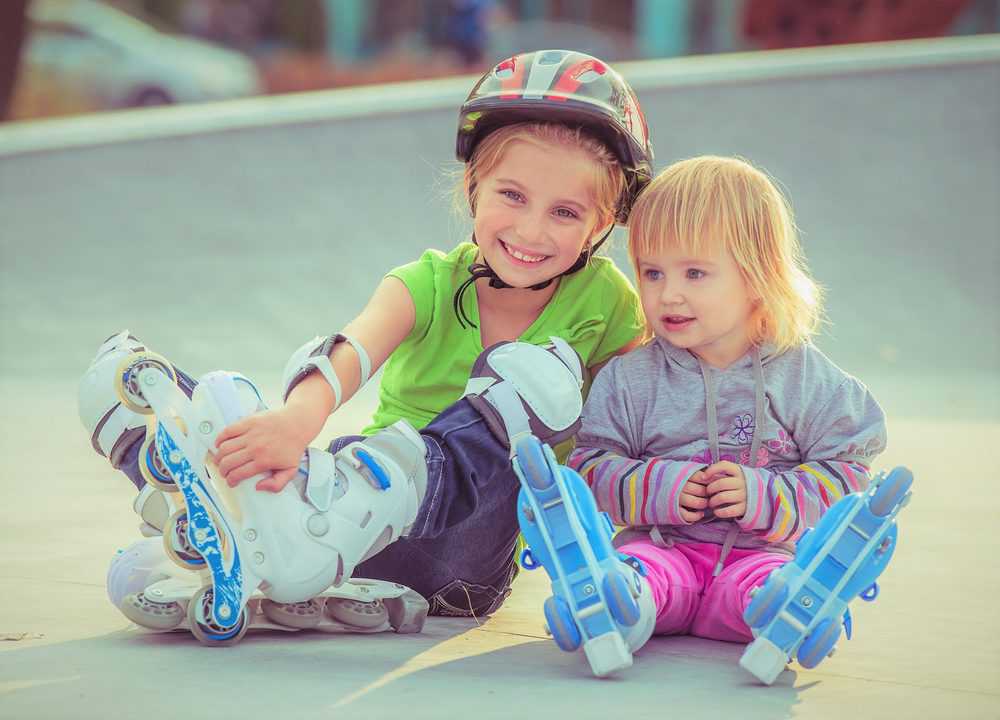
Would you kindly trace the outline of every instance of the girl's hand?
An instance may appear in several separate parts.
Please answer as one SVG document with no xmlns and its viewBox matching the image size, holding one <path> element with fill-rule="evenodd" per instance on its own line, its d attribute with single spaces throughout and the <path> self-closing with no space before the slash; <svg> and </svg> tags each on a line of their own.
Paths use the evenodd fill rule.
<svg viewBox="0 0 1000 720">
<path fill-rule="evenodd" d="M 694 523 L 703 518 L 705 514 L 704 510 L 708 507 L 707 481 L 703 470 L 699 470 L 690 477 L 682 488 L 679 500 L 680 508 L 679 512 L 683 520 L 688 523 Z"/>
<path fill-rule="evenodd" d="M 742 517 L 746 513 L 747 499 L 746 480 L 741 467 L 734 463 L 727 461 L 721 461 L 706 468 L 704 472 L 707 483 L 706 488 L 708 496 L 708 506 L 712 508 L 716 517 L 733 519 Z"/>
<path fill-rule="evenodd" d="M 303 438 L 301 426 L 285 406 L 277 409 L 268 410 L 246 417 L 225 428 L 217 438 L 215 460 L 219 471 L 230 487 L 234 487 L 241 482 L 259 473 L 272 472 L 271 476 L 258 482 L 255 489 L 279 492 L 290 482 L 297 472 L 299 463 L 309 441 Z"/>
</svg>

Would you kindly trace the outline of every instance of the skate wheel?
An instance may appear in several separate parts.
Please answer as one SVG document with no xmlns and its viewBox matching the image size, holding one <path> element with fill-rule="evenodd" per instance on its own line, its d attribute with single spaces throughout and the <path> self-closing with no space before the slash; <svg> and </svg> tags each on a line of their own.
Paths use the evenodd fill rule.
<svg viewBox="0 0 1000 720">
<path fill-rule="evenodd" d="M 321 601 L 315 598 L 307 601 L 294 603 L 279 603 L 266 598 L 261 603 L 261 609 L 267 619 L 276 624 L 288 627 L 305 630 L 314 628 L 319 625 L 322 619 L 323 609 Z"/>
<path fill-rule="evenodd" d="M 755 628 L 761 628 L 767 625 L 773 619 L 785 602 L 787 594 L 787 586 L 783 577 L 777 574 L 772 574 L 762 587 L 761 585 L 744 613 L 744 619 L 748 626 Z"/>
<path fill-rule="evenodd" d="M 140 474 L 147 483 L 160 490 L 167 492 L 174 492 L 178 490 L 177 485 L 166 466 L 162 461 L 156 449 L 155 438 L 155 424 L 151 430 L 147 428 L 146 436 L 141 446 L 139 457 L 139 466 Z"/>
<path fill-rule="evenodd" d="M 138 625 L 151 629 L 165 631 L 175 629 L 183 620 L 186 614 L 177 602 L 160 603 L 149 600 L 142 592 L 126 595 L 119 606 L 122 613 L 130 620 Z"/>
<path fill-rule="evenodd" d="M 629 583 L 622 573 L 611 571 L 605 577 L 602 584 L 609 610 L 616 622 L 629 627 L 633 626 L 639 620 L 640 612 L 637 602 L 632 595 Z"/>
<path fill-rule="evenodd" d="M 130 410 L 142 414 L 152 414 L 153 410 L 143 396 L 138 380 L 138 375 L 141 370 L 150 367 L 158 369 L 168 376 L 171 382 L 176 383 L 177 376 L 173 366 L 163 356 L 147 351 L 143 351 L 130 354 L 125 357 L 119 365 L 116 374 L 116 391 L 123 405 Z"/>
<path fill-rule="evenodd" d="M 544 613 L 547 625 L 558 647 L 563 651 L 572 652 L 581 646 L 581 634 L 570 609 L 567 603 L 561 597 L 551 596 L 544 603 Z"/>
<path fill-rule="evenodd" d="M 400 596 L 395 598 L 387 598 L 382 601 L 386 609 L 390 626 L 398 633 L 418 633 L 422 631 L 429 609 L 429 603 L 424 597 L 412 589 L 409 589 Z"/>
<path fill-rule="evenodd" d="M 826 618 L 819 622 L 814 630 L 802 643 L 798 651 L 797 657 L 799 664 L 806 668 L 813 668 L 830 654 L 840 635 L 840 623 L 831 618 Z"/>
<path fill-rule="evenodd" d="M 551 487 L 555 482 L 548 464 L 542 443 L 534 435 L 528 435 L 521 439 L 516 445 L 516 460 L 527 483 L 533 488 L 540 490 L 545 490 Z"/>
<path fill-rule="evenodd" d="M 326 607 L 326 613 L 330 618 L 343 624 L 366 629 L 378 628 L 388 621 L 389 615 L 386 608 L 380 600 L 364 602 L 347 598 L 332 597 L 327 600 Z"/>
<path fill-rule="evenodd" d="M 912 484 L 913 480 L 912 474 L 907 468 L 897 467 L 890 472 L 888 476 L 883 479 L 873 496 L 870 505 L 870 509 L 873 514 L 880 517 L 884 517 L 890 514 L 895 507 L 901 502 Z"/>
<path fill-rule="evenodd" d="M 197 571 L 204 567 L 207 563 L 197 550 L 191 545 L 188 536 L 188 518 L 187 511 L 183 508 L 176 511 L 168 520 L 164 528 L 163 541 L 166 554 L 182 568 Z"/>
<path fill-rule="evenodd" d="M 211 611 L 214 595 L 212 586 L 206 585 L 196 592 L 188 605 L 187 616 L 192 634 L 203 644 L 211 646 L 226 646 L 235 644 L 242 639 L 249 627 L 249 615 L 246 607 L 242 608 L 236 621 L 233 625 L 224 627 L 212 620 Z"/>
</svg>

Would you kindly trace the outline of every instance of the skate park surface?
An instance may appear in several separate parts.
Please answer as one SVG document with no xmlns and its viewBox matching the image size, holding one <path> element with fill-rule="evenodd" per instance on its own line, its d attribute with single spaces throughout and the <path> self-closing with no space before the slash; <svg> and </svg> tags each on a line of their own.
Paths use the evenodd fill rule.
<svg viewBox="0 0 1000 720">
<path fill-rule="evenodd" d="M 637 63 L 623 66 L 648 114 L 659 169 L 677 158 L 706 153 L 743 155 L 777 176 L 789 193 L 813 271 L 827 289 L 829 323 L 819 346 L 873 389 L 889 417 L 889 447 L 878 466 L 909 465 L 916 477 L 912 502 L 900 515 L 899 545 L 875 604 L 853 603 L 854 637 L 813 671 L 791 664 L 771 688 L 760 686 L 736 664 L 743 646 L 685 637 L 654 637 L 631 667 L 613 679 L 593 679 L 581 655 L 561 653 L 541 629 L 547 578 L 522 571 L 506 604 L 489 619 L 431 618 L 419 635 L 250 634 L 235 648 L 205 648 L 186 633 L 151 636 L 130 625 L 106 599 L 103 577 L 112 554 L 138 538 L 130 483 L 93 452 L 76 415 L 76 384 L 101 340 L 123 327 L 194 375 L 215 369 L 240 370 L 259 383 L 271 404 L 278 401 L 281 370 L 289 354 L 310 336 L 336 331 L 359 310 L 382 274 L 432 246 L 447 250 L 467 233 L 466 219 L 451 211 L 449 164 L 457 110 L 473 78 L 0 127 L 0 288 L 3 481 L 0 493 L 0 718 L 210 717 L 271 718 L 591 717 L 750 718 L 1000 718 L 1000 625 L 995 452 L 1000 436 L 1000 38 L 987 37 Z M 374 383 L 331 418 L 319 442 L 360 428 L 374 406 Z M 626 268 L 620 235 L 613 256 Z"/>
</svg>

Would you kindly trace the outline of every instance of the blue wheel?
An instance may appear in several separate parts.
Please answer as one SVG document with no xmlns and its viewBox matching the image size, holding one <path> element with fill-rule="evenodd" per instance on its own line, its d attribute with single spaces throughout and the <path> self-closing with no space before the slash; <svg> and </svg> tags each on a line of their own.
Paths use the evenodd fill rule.
<svg viewBox="0 0 1000 720">
<path fill-rule="evenodd" d="M 750 627 L 759 628 L 766 626 L 775 616 L 784 604 L 787 597 L 787 586 L 783 577 L 775 571 L 759 589 L 744 613 L 744 620 Z"/>
<path fill-rule="evenodd" d="M 829 655 L 840 636 L 840 624 L 835 618 L 825 618 L 817 624 L 816 628 L 805 639 L 798 650 L 797 657 L 799 664 L 806 668 L 813 668 Z"/>
<path fill-rule="evenodd" d="M 608 572 L 603 581 L 602 586 L 612 617 L 620 624 L 629 627 L 634 626 L 639 619 L 640 611 L 637 603 L 630 590 L 629 582 L 621 572 L 613 570 Z"/>
<path fill-rule="evenodd" d="M 895 507 L 900 503 L 913 482 L 913 475 L 908 469 L 901 467 L 896 467 L 883 480 L 873 495 L 870 505 L 870 509 L 873 514 L 880 517 L 884 517 L 890 514 Z"/>
<path fill-rule="evenodd" d="M 560 649 L 567 652 L 575 651 L 581 645 L 581 635 L 567 603 L 561 597 L 553 596 L 547 599 L 544 604 L 544 615 L 553 638 Z"/>
<path fill-rule="evenodd" d="M 516 445 L 517 462 L 526 481 L 531 487 L 541 491 L 552 487 L 555 481 L 551 473 L 542 444 L 535 436 L 529 435 L 520 440 Z"/>
</svg>

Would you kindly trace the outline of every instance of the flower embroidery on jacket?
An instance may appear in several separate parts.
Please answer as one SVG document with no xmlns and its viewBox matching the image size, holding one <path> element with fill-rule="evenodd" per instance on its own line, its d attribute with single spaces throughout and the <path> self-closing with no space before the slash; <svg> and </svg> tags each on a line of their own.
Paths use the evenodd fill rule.
<svg viewBox="0 0 1000 720">
<path fill-rule="evenodd" d="M 740 443 L 749 443 L 752 439 L 755 428 L 753 416 L 748 413 L 743 415 L 737 416 L 734 422 L 734 427 L 730 434 L 731 438 Z"/>
<path fill-rule="evenodd" d="M 707 465 L 713 464 L 713 461 L 710 448 L 706 448 L 706 449 L 694 455 L 690 459 L 690 461 Z M 720 455 L 719 461 L 737 462 L 737 456 L 728 453 Z"/>
<path fill-rule="evenodd" d="M 795 446 L 790 437 L 783 428 L 778 428 L 778 438 L 765 441 L 766 447 L 772 451 L 781 455 L 786 456 L 793 454 Z"/>
<path fill-rule="evenodd" d="M 751 461 L 750 452 L 749 448 L 745 449 L 741 452 L 739 464 L 751 467 L 764 467 L 768 465 L 770 461 L 770 455 L 766 447 L 760 447 L 757 451 L 757 456 L 754 462 Z"/>
</svg>

